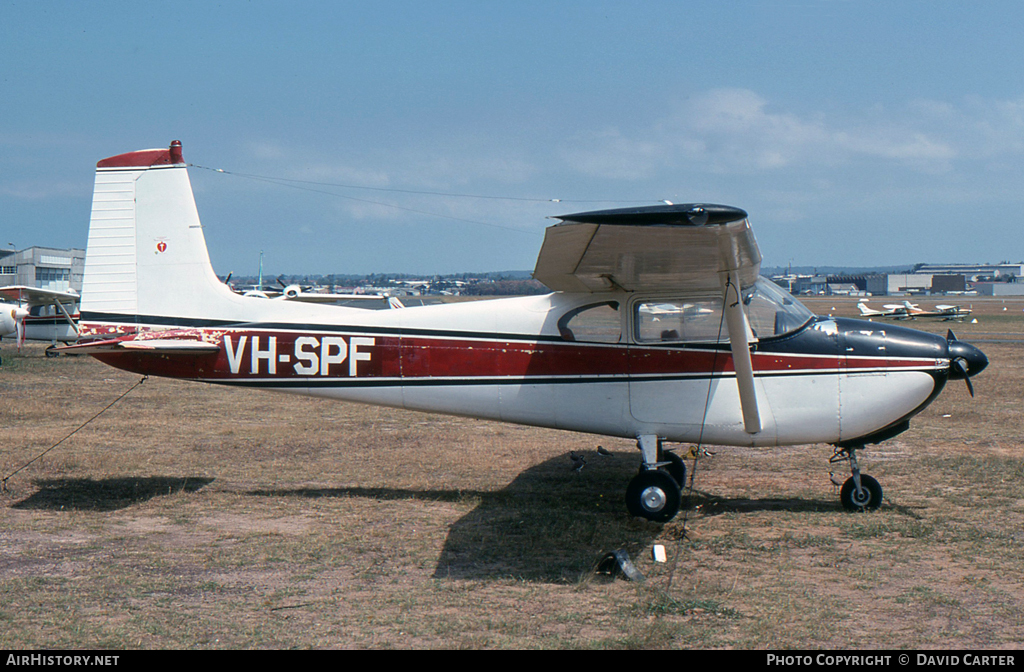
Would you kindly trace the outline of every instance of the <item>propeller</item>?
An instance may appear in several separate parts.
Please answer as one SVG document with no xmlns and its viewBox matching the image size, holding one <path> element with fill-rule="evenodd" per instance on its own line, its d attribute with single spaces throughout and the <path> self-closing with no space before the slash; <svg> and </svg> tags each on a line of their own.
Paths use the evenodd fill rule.
<svg viewBox="0 0 1024 672">
<path fill-rule="evenodd" d="M 303 293 L 313 289 L 312 285 L 306 285 L 292 284 L 286 285 L 283 280 L 284 278 L 283 273 L 275 279 L 275 283 L 280 287 L 282 294 L 289 299 L 294 299 Z"/>
<path fill-rule="evenodd" d="M 960 371 L 964 378 L 971 397 L 974 398 L 974 391 L 968 372 L 969 367 L 964 359 L 959 357 L 952 360 L 951 364 L 958 370 Z"/>
<path fill-rule="evenodd" d="M 947 330 L 947 346 L 950 359 L 950 366 L 949 379 L 955 379 L 964 378 L 970 394 L 974 398 L 974 390 L 970 378 L 983 370 L 988 364 L 988 358 L 976 347 L 958 340 L 952 330 Z"/>
<path fill-rule="evenodd" d="M 19 353 L 24 345 L 26 333 L 25 332 L 24 319 L 29 315 L 29 311 L 21 307 L 17 307 L 11 311 L 15 322 L 15 340 Z"/>
</svg>

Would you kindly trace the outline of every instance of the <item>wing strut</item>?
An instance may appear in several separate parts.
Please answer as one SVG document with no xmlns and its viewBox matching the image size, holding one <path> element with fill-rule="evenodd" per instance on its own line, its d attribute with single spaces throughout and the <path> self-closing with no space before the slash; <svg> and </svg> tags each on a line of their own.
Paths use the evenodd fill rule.
<svg viewBox="0 0 1024 672">
<path fill-rule="evenodd" d="M 55 298 L 54 301 L 59 308 L 62 313 L 77 335 L 79 336 L 81 335 L 78 326 L 70 315 L 65 307 L 58 298 Z"/>
<path fill-rule="evenodd" d="M 722 274 L 725 294 L 725 314 L 729 335 L 733 362 L 738 388 L 745 430 L 749 434 L 757 434 L 762 430 L 757 403 L 749 346 L 754 339 L 742 307 L 738 275 L 734 270 Z"/>
</svg>

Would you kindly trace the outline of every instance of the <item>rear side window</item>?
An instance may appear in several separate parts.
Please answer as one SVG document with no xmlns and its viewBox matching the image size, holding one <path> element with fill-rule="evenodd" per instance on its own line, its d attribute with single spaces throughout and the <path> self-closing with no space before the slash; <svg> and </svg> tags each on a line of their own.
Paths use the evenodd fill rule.
<svg viewBox="0 0 1024 672">
<path fill-rule="evenodd" d="M 618 302 L 606 302 L 577 308 L 562 316 L 558 323 L 559 333 L 564 340 L 569 341 L 607 343 L 622 343 L 622 336 L 621 319 Z"/>
</svg>

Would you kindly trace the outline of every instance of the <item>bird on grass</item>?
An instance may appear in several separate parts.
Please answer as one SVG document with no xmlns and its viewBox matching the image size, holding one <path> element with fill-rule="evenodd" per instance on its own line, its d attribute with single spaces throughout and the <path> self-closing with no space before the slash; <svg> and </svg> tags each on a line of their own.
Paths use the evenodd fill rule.
<svg viewBox="0 0 1024 672">
<path fill-rule="evenodd" d="M 598 447 L 597 445 L 597 453 L 602 456 L 612 456 L 612 453 L 603 447 L 604 446 L 599 445 Z"/>
<path fill-rule="evenodd" d="M 693 445 L 684 456 L 689 459 L 695 459 L 702 456 L 711 457 L 717 453 L 710 451 L 706 448 Z"/>
<path fill-rule="evenodd" d="M 573 469 L 576 473 L 580 473 L 586 464 L 585 456 L 581 454 L 576 453 L 575 451 L 570 451 L 570 458 L 573 465 Z"/>
<path fill-rule="evenodd" d="M 842 486 L 842 482 L 835 476 L 834 472 L 829 472 L 830 480 L 834 487 L 836 491 Z"/>
</svg>

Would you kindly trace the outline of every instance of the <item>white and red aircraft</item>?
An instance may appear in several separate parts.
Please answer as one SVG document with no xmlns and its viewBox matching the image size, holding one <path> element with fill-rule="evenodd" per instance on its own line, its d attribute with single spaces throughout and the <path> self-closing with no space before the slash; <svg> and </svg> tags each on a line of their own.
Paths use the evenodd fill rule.
<svg viewBox="0 0 1024 672">
<path fill-rule="evenodd" d="M 685 468 L 682 459 L 663 447 L 665 442 L 702 442 L 743 446 L 831 443 L 837 448 L 832 460 L 849 460 L 851 475 L 840 492 L 843 505 L 854 510 L 878 508 L 882 500 L 881 486 L 857 467 L 857 449 L 896 436 L 940 393 L 948 379 L 970 378 L 988 365 L 984 353 L 965 342 L 895 326 L 816 316 L 783 290 L 758 276 L 761 257 L 744 210 L 718 205 L 667 205 L 566 215 L 547 230 L 533 276 L 555 291 L 546 295 L 376 311 L 243 297 L 226 288 L 212 270 L 179 141 L 167 149 L 141 150 L 98 162 L 85 268 L 80 342 L 66 349 L 88 353 L 110 365 L 135 372 L 228 385 L 243 386 L 636 439 L 641 455 L 640 470 L 625 490 L 628 511 L 656 522 L 670 520 L 680 507 Z"/>
<path fill-rule="evenodd" d="M 54 345 L 58 342 L 69 343 L 78 340 L 78 302 L 80 298 L 78 293 L 24 286 L 0 286 L 0 337 L 14 336 L 19 350 L 25 340 L 49 341 Z M 53 356 L 57 354 L 53 348 L 47 348 L 47 356 Z"/>
<path fill-rule="evenodd" d="M 860 312 L 861 316 L 865 318 L 902 316 L 905 308 L 900 304 L 886 304 L 883 310 L 872 309 L 865 304 L 866 299 L 858 302 L 857 306 Z"/>
<path fill-rule="evenodd" d="M 962 321 L 963 318 L 972 313 L 972 309 L 968 308 L 963 308 L 958 305 L 936 305 L 934 309 L 930 311 L 922 309 L 917 305 L 913 304 L 909 301 L 903 301 L 903 307 L 905 310 L 905 318 L 912 319 L 919 317 L 926 318 L 939 318 L 943 321 L 948 321 L 953 320 Z"/>
</svg>

